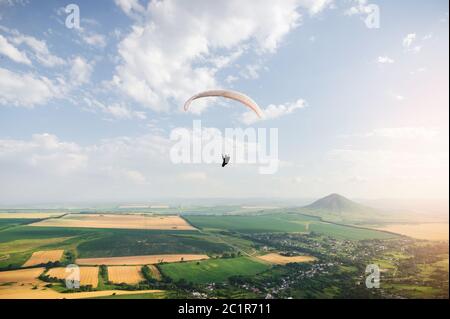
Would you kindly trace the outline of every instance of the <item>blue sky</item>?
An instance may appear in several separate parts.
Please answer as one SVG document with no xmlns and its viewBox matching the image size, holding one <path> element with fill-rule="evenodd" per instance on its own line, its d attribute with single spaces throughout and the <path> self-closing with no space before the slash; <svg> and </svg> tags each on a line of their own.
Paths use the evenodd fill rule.
<svg viewBox="0 0 450 319">
<path fill-rule="evenodd" d="M 316 197 L 337 192 L 354 198 L 448 198 L 448 1 L 287 0 L 283 1 L 218 1 L 146 1 L 130 0 L 74 1 L 80 8 L 80 30 L 65 27 L 65 1 L 26 1 L 0 0 L 0 203 L 86 201 L 142 201 L 164 197 Z M 280 170 L 274 175 L 260 175 L 253 165 L 234 165 L 223 169 L 213 164 L 175 165 L 168 158 L 171 129 L 178 127 L 192 127 L 192 119 L 201 119 L 204 126 L 220 128 L 253 126 L 279 129 Z M 183 101 L 200 90 L 226 88 L 246 92 L 266 111 L 267 120 L 248 123 L 244 117 L 245 109 L 237 103 L 210 100 L 199 114 L 181 112 Z M 365 22 L 371 3 L 380 7 L 380 28 L 367 28 Z"/>
</svg>

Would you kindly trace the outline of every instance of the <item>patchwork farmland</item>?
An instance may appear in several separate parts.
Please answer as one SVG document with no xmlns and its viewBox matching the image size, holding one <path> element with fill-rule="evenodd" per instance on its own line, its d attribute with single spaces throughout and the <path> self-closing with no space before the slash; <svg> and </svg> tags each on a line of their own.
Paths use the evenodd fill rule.
<svg viewBox="0 0 450 319">
<path fill-rule="evenodd" d="M 113 283 L 119 284 L 123 283 L 133 285 L 138 283 L 144 280 L 144 278 L 141 272 L 141 266 L 110 266 L 107 268 L 108 274 L 108 280 Z"/>
<path fill-rule="evenodd" d="M 63 248 L 63 243 L 69 241 L 69 237 L 56 237 L 47 236 L 44 238 L 34 238 L 11 240 L 7 240 L 11 234 L 13 238 L 21 238 L 17 237 L 7 231 L 9 230 L 5 230 L 0 233 L 0 269 L 4 270 L 14 268 L 20 268 L 30 259 L 35 252 L 45 250 L 51 250 Z M 23 227 L 18 227 L 13 230 L 18 230 Z M 31 230 L 31 227 L 27 228 Z"/>
<path fill-rule="evenodd" d="M 110 214 L 68 214 L 61 218 L 53 218 L 47 219 L 31 224 L 31 226 L 46 227 L 69 227 L 117 229 L 138 229 L 161 230 L 190 230 L 195 229 L 182 218 L 178 216 L 137 215 L 133 214 L 128 215 Z"/>
<path fill-rule="evenodd" d="M 263 272 L 271 267 L 264 263 L 251 258 L 243 257 L 238 258 L 222 259 L 212 259 L 201 261 L 196 261 L 181 263 L 164 264 L 159 266 L 161 273 L 175 281 L 183 279 L 189 282 L 199 283 L 222 282 L 233 276 L 251 276 Z"/>
<path fill-rule="evenodd" d="M 200 291 L 214 298 L 261 298 L 274 291 L 282 298 L 338 297 L 353 289 L 351 278 L 361 278 L 358 272 L 367 261 L 379 263 L 384 272 L 400 271 L 396 265 L 408 258 L 414 258 L 415 250 L 430 249 L 425 243 L 417 244 L 412 239 L 376 229 L 326 222 L 315 216 L 309 216 L 277 208 L 266 212 L 252 211 L 246 215 L 235 211 L 231 214 L 212 214 L 214 208 L 195 208 L 186 215 L 132 212 L 74 212 L 53 216 L 27 215 L 40 218 L 0 218 L 0 298 L 190 298 L 194 292 Z M 448 248 L 434 243 L 438 257 L 430 261 L 433 268 L 421 264 L 422 260 L 415 261 L 426 283 L 434 282 L 437 273 L 449 268 L 440 265 L 448 263 Z M 76 290 L 67 288 L 63 282 L 67 275 L 65 266 L 75 263 L 80 267 L 82 289 Z M 405 289 L 405 285 L 391 284 L 388 291 L 417 297 L 420 293 Z M 373 244 L 389 251 L 389 255 L 377 257 Z M 427 288 L 427 296 L 442 296 L 443 290 Z M 336 281 L 336 277 L 346 277 L 343 283 Z M 399 251 L 399 247 L 409 250 L 407 254 Z M 226 207 L 219 207 L 220 212 L 226 211 Z M 384 267 L 388 261 L 393 267 Z M 299 291 L 296 287 L 309 287 Z M 48 269 L 41 268 L 44 263 Z"/>
<path fill-rule="evenodd" d="M 95 288 L 98 284 L 98 280 L 99 268 L 97 267 L 79 267 L 80 275 L 80 285 L 85 286 L 89 285 Z M 64 280 L 72 273 L 66 271 L 66 268 L 60 267 L 55 268 L 51 268 L 46 274 L 48 277 Z"/>
<path fill-rule="evenodd" d="M 293 214 L 279 213 L 277 214 L 270 214 L 251 216 L 236 216 L 232 215 L 226 216 L 209 216 L 189 215 L 185 218 L 194 226 L 204 230 L 214 231 L 227 230 L 250 234 L 257 233 L 302 233 L 306 234 L 311 232 L 351 240 L 380 239 L 386 239 L 396 237 L 396 235 L 391 233 L 365 228 L 330 223 L 321 221 L 318 217 L 309 216 L 300 214 Z"/>
<path fill-rule="evenodd" d="M 0 272 L 0 284 L 16 283 L 21 284 L 34 284 L 38 283 L 38 278 L 40 274 L 42 274 L 45 269 L 43 268 L 31 268 L 29 269 L 22 269 L 18 270 L 4 271 Z"/>
<path fill-rule="evenodd" d="M 188 261 L 201 260 L 210 258 L 206 255 L 196 254 L 168 254 L 166 255 L 158 255 L 136 256 L 115 257 L 103 258 L 81 258 L 76 260 L 77 265 L 143 265 L 163 263 L 168 263 Z"/>
<path fill-rule="evenodd" d="M 32 254 L 32 255 L 23 266 L 23 267 L 27 267 L 44 264 L 51 262 L 55 262 L 60 261 L 63 255 L 64 251 L 65 250 L 52 250 L 48 251 L 37 251 Z"/>
</svg>

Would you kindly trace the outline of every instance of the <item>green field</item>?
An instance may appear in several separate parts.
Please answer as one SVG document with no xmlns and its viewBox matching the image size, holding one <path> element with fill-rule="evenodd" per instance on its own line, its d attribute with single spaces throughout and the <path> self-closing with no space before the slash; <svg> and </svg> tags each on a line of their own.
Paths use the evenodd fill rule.
<svg viewBox="0 0 450 319">
<path fill-rule="evenodd" d="M 0 231 L 0 256 L 6 256 L 9 258 L 0 258 L 0 268 L 6 268 L 10 267 L 15 268 L 20 267 L 31 255 L 34 251 L 55 249 L 74 250 L 78 244 L 84 240 L 93 239 L 94 234 L 87 231 L 76 229 L 63 229 L 39 227 L 21 226 L 5 229 Z"/>
<path fill-rule="evenodd" d="M 433 298 L 440 293 L 441 293 L 440 289 L 428 286 L 423 286 L 404 284 L 389 284 L 391 283 L 385 284 L 381 283 L 381 288 L 387 290 L 385 291 L 390 291 L 401 294 L 409 298 L 422 299 Z"/>
<path fill-rule="evenodd" d="M 139 255 L 161 254 L 184 253 L 196 253 L 219 254 L 233 249 L 223 243 L 214 242 L 208 235 L 202 234 L 196 231 L 164 231 L 142 230 L 111 230 L 102 234 L 102 238 L 92 240 L 81 243 L 78 247 L 78 256 L 82 258 L 101 257 L 113 257 Z"/>
<path fill-rule="evenodd" d="M 30 257 L 33 252 L 38 250 L 61 249 L 72 251 L 79 258 L 104 257 L 113 257 L 139 255 L 182 253 L 192 253 L 221 254 L 234 249 L 223 242 L 216 242 L 216 238 L 195 231 L 131 230 L 113 229 L 45 227 L 25 226 L 19 226 L 0 231 L 0 268 L 11 267 L 19 267 Z"/>
<path fill-rule="evenodd" d="M 38 219 L 33 219 L 13 218 L 0 218 L 0 230 L 3 230 L 12 227 L 24 224 L 29 224 L 38 221 Z"/>
<path fill-rule="evenodd" d="M 36 240 L 48 238 L 61 237 L 88 236 L 96 233 L 95 229 L 69 228 L 45 227 L 24 226 L 20 226 L 0 231 L 0 243 L 14 240 L 19 239 L 31 239 Z"/>
<path fill-rule="evenodd" d="M 321 222 L 319 218 L 297 214 L 292 214 L 280 213 L 278 214 L 247 216 L 184 216 L 190 223 L 199 228 L 205 230 L 225 230 L 246 233 L 260 233 L 265 232 L 269 233 L 284 232 L 290 233 L 297 232 L 306 233 L 311 232 L 340 239 L 356 240 L 375 239 L 386 239 L 396 237 L 395 235 L 388 233 L 379 231 L 329 223 Z"/>
<path fill-rule="evenodd" d="M 315 219 L 304 216 L 300 216 L 294 220 L 291 220 L 283 214 L 277 215 L 272 214 L 270 215 L 242 216 L 184 216 L 190 223 L 199 228 L 208 230 L 215 229 L 220 229 L 245 233 L 270 232 L 307 232 L 306 223 L 317 219 Z"/>
<path fill-rule="evenodd" d="M 423 282 L 427 282 L 432 280 L 434 275 L 438 272 L 449 274 L 449 255 L 447 254 L 445 255 L 440 255 L 441 259 L 440 260 L 433 263 L 427 264 L 419 264 L 418 267 L 420 271 L 418 276 Z"/>
<path fill-rule="evenodd" d="M 198 262 L 189 262 L 165 264 L 159 266 L 161 273 L 175 281 L 184 279 L 188 282 L 197 283 L 221 282 L 232 276 L 251 276 L 262 272 L 270 268 L 270 266 L 247 257 L 237 257 L 239 258 L 219 259 L 211 259 Z"/>
<path fill-rule="evenodd" d="M 341 239 L 356 240 L 379 239 L 386 239 L 399 237 L 393 234 L 379 231 L 360 228 L 349 226 L 340 225 L 328 223 L 321 222 L 319 223 L 312 223 L 309 228 L 310 231 L 323 235 Z"/>
</svg>

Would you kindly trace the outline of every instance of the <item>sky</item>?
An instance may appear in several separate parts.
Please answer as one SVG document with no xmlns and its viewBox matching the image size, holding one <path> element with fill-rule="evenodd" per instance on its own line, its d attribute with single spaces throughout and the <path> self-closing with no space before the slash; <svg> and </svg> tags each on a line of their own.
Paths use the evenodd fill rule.
<svg viewBox="0 0 450 319">
<path fill-rule="evenodd" d="M 373 0 L 250 0 L 246 1 L 168 0 L 62 1 L 0 0 L 0 205 L 15 205 L 37 203 L 106 201 L 142 202 L 171 197 L 190 198 L 315 198 L 338 192 L 351 198 L 448 199 L 449 187 L 449 66 L 448 1 L 444 0 Z M 259 174 L 258 165 L 233 163 L 223 168 L 217 163 L 177 164 L 170 160 L 171 132 L 178 128 L 192 129 L 193 120 L 201 120 L 204 129 L 216 128 L 221 133 L 227 128 L 278 128 L 279 169 L 273 174 Z M 220 88 L 243 92 L 257 102 L 266 115 L 259 121 L 239 103 L 216 99 L 199 100 L 188 113 L 183 111 L 183 103 L 191 96 L 201 91 Z M 65 7 L 72 2 L 80 9 L 80 27 L 68 28 Z M 375 28 L 365 23 L 375 5 L 379 10 L 379 26 Z"/>
</svg>

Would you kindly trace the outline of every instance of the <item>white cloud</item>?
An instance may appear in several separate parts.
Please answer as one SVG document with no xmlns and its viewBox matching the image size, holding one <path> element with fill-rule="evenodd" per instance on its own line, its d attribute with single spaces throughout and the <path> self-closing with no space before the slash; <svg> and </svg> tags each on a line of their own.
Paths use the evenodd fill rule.
<svg viewBox="0 0 450 319">
<path fill-rule="evenodd" d="M 392 128 L 378 128 L 366 133 L 346 135 L 342 137 L 369 137 L 393 139 L 420 139 L 429 140 L 434 138 L 439 135 L 439 130 L 435 128 L 419 127 L 396 127 Z"/>
<path fill-rule="evenodd" d="M 0 0 L 0 6 L 3 5 L 8 6 L 12 6 L 16 4 L 24 5 L 25 4 L 25 0 Z"/>
<path fill-rule="evenodd" d="M 81 13 L 82 19 L 81 17 L 80 27 L 75 29 L 77 31 L 77 35 L 81 38 L 82 41 L 91 46 L 101 48 L 105 47 L 107 42 L 105 36 L 94 31 L 94 28 L 101 24 L 96 20 L 91 18 L 85 18 Z M 56 9 L 55 11 L 57 15 L 65 18 L 67 14 L 65 10 L 65 6 Z M 88 24 L 89 28 L 83 26 Z M 113 30 L 113 35 L 115 32 Z"/>
<path fill-rule="evenodd" d="M 327 7 L 331 7 L 334 1 L 332 0 L 303 0 L 299 2 L 302 7 L 307 9 L 310 15 L 314 15 L 317 14 L 322 11 Z"/>
<path fill-rule="evenodd" d="M 0 67 L 0 104 L 7 105 L 31 107 L 45 103 L 52 98 L 60 96 L 63 89 L 46 77 L 42 76 L 37 76 L 31 73 L 19 74 Z"/>
<path fill-rule="evenodd" d="M 147 180 L 144 174 L 138 170 L 122 168 L 117 166 L 107 166 L 100 169 L 102 173 L 104 173 L 107 177 L 122 183 L 124 180 L 133 184 L 139 185 L 146 184 Z"/>
<path fill-rule="evenodd" d="M 383 64 L 391 64 L 395 62 L 395 61 L 387 56 L 379 56 L 377 60 L 378 63 Z"/>
<path fill-rule="evenodd" d="M 414 75 L 426 72 L 429 70 L 425 67 L 419 67 L 421 68 L 417 68 L 416 70 L 410 72 L 411 75 Z"/>
<path fill-rule="evenodd" d="M 225 185 L 236 178 L 223 170 L 216 170 L 221 164 L 199 165 L 194 167 L 189 165 L 175 165 L 170 161 L 169 152 L 172 142 L 162 135 L 152 134 L 133 137 L 119 137 L 97 141 L 93 144 L 83 145 L 63 141 L 54 135 L 45 133 L 33 135 L 32 139 L 0 139 L 0 202 L 15 201 L 22 203 L 48 201 L 67 201 L 132 200 L 136 198 L 148 200 L 157 196 L 166 196 L 169 188 L 172 196 L 190 196 L 217 184 L 217 188 L 213 188 L 213 193 L 219 194 L 226 189 Z M 206 178 L 211 171 L 226 175 L 217 180 L 206 183 L 198 183 Z M 202 188 L 197 187 L 201 184 Z"/>
<path fill-rule="evenodd" d="M 150 164 L 163 163 L 163 157 L 168 151 L 170 145 L 167 139 L 154 135 L 142 136 L 134 138 L 122 137 L 113 139 L 103 140 L 96 144 L 81 146 L 75 143 L 61 141 L 57 136 L 47 133 L 34 134 L 30 140 L 0 139 L 0 176 L 9 174 L 5 167 L 15 167 L 14 176 L 23 174 L 25 179 L 31 183 L 35 181 L 41 183 L 58 180 L 63 177 L 65 178 L 86 177 L 88 181 L 98 182 L 98 178 L 107 184 L 115 180 L 122 184 L 124 180 L 135 184 L 141 184 L 146 182 L 146 174 L 153 169 Z M 8 179 L 0 178 L 2 182 Z M 82 183 L 76 187 L 82 187 Z M 55 188 L 50 185 L 45 186 Z"/>
<path fill-rule="evenodd" d="M 194 172 L 189 172 L 180 174 L 180 177 L 183 179 L 190 181 L 197 181 L 195 182 L 202 181 L 206 181 L 208 178 L 206 173 L 205 172 L 197 171 L 192 171 Z"/>
<path fill-rule="evenodd" d="M 6 56 L 12 60 L 18 63 L 22 63 L 24 64 L 31 65 L 31 62 L 27 56 L 26 53 L 20 51 L 9 42 L 6 38 L 1 35 L 0 36 L 0 54 L 2 54 Z"/>
<path fill-rule="evenodd" d="M 0 139 L 0 203 L 15 202 L 22 204 L 32 202 L 57 201 L 116 201 L 149 200 L 159 197 L 168 197 L 167 189 L 173 197 L 194 197 L 200 194 L 205 197 L 219 197 L 224 195 L 232 197 L 260 196 L 270 189 L 273 195 L 295 196 L 299 194 L 299 188 L 292 188 L 293 182 L 309 191 L 324 192 L 324 188 L 330 191 L 347 187 L 349 192 L 356 190 L 348 184 L 362 183 L 361 187 L 368 187 L 371 194 L 419 195 L 428 189 L 448 189 L 448 156 L 448 150 L 407 152 L 396 148 L 392 150 L 370 150 L 335 149 L 328 154 L 326 161 L 330 160 L 333 166 L 327 178 L 318 177 L 312 164 L 308 169 L 287 163 L 280 166 L 286 174 L 265 178 L 255 178 L 255 172 L 253 167 L 231 163 L 233 169 L 221 169 L 220 163 L 202 164 L 173 164 L 170 160 L 169 152 L 173 143 L 164 135 L 154 134 L 132 137 L 119 137 L 101 140 L 87 145 L 82 145 L 62 140 L 51 134 L 36 134 L 30 139 Z M 287 183 L 282 184 L 278 181 L 284 176 Z M 328 169 L 320 162 L 320 171 Z M 216 134 L 208 129 L 210 135 Z M 242 181 L 236 184 L 236 180 Z"/>
<path fill-rule="evenodd" d="M 412 52 L 417 53 L 421 51 L 422 47 L 423 46 L 417 45 L 413 45 L 415 44 L 417 40 L 417 36 L 416 33 L 411 33 L 409 34 L 403 38 L 402 44 L 405 50 L 409 52 Z"/>
<path fill-rule="evenodd" d="M 138 119 L 143 120 L 147 118 L 145 112 L 135 111 L 123 104 L 119 103 L 114 103 L 110 105 L 106 105 L 103 103 L 95 99 L 85 97 L 83 100 L 88 107 L 88 110 L 96 112 L 99 111 L 109 115 L 110 116 L 115 119 Z"/>
<path fill-rule="evenodd" d="M 410 48 L 415 40 L 416 40 L 416 34 L 414 33 L 410 33 L 404 38 L 402 44 L 404 48 Z"/>
<path fill-rule="evenodd" d="M 61 142 L 55 135 L 45 133 L 41 134 L 33 134 L 31 141 L 11 140 L 0 140 L 0 161 L 6 162 L 13 161 L 20 165 L 24 165 L 28 167 L 53 173 L 60 175 L 66 175 L 77 171 L 85 167 L 88 159 L 87 156 L 78 145 L 73 143 Z"/>
<path fill-rule="evenodd" d="M 253 80 L 259 78 L 259 73 L 261 69 L 261 65 L 259 64 L 252 64 L 245 66 L 245 67 L 240 73 L 241 76 L 246 79 L 251 79 Z"/>
<path fill-rule="evenodd" d="M 88 61 L 84 58 L 80 56 L 76 56 L 67 62 L 63 59 L 51 53 L 47 45 L 46 41 L 38 39 L 32 36 L 25 35 L 16 30 L 0 26 L 1 30 L 9 35 L 7 39 L 0 35 L 0 53 L 2 50 L 2 44 L 7 44 L 5 52 L 9 52 L 9 55 L 16 52 L 10 50 L 12 44 L 24 49 L 24 57 L 29 57 L 38 62 L 40 66 L 53 67 L 69 64 L 69 68 L 63 73 L 54 73 L 47 76 L 42 76 L 40 70 L 36 68 L 35 72 L 18 73 L 4 69 L 0 70 L 4 76 L 0 81 L 0 104 L 8 105 L 32 107 L 40 104 L 44 104 L 54 98 L 65 98 L 73 104 L 78 104 L 67 95 L 79 86 L 88 83 L 93 71 L 94 63 Z"/>
<path fill-rule="evenodd" d="M 371 4 L 366 0 L 349 0 L 352 4 L 352 6 L 344 12 L 346 16 L 347 15 L 349 16 L 360 15 L 366 15 L 366 16 L 372 13 L 373 11 L 373 5 Z"/>
<path fill-rule="evenodd" d="M 65 61 L 61 58 L 50 53 L 50 52 L 45 41 L 36 39 L 35 37 L 20 34 L 16 34 L 11 41 L 18 45 L 24 44 L 31 48 L 34 53 L 37 60 L 45 66 L 50 67 L 60 65 L 64 65 Z"/>
<path fill-rule="evenodd" d="M 109 114 L 113 116 L 114 118 L 119 119 L 146 119 L 146 116 L 144 112 L 134 111 L 128 108 L 123 105 L 117 104 L 113 104 L 108 106 L 104 109 L 104 112 Z"/>
<path fill-rule="evenodd" d="M 128 170 L 126 171 L 125 172 L 125 176 L 130 180 L 137 184 L 142 184 L 146 182 L 146 178 L 145 177 L 141 172 L 134 170 Z"/>
<path fill-rule="evenodd" d="M 94 46 L 102 48 L 106 46 L 106 39 L 103 35 L 96 33 L 91 32 L 89 33 L 82 32 L 81 35 L 82 40 L 86 43 L 92 46 Z"/>
<path fill-rule="evenodd" d="M 328 156 L 331 161 L 347 162 L 352 165 L 346 167 L 343 173 L 349 176 L 359 176 L 364 179 L 370 181 L 370 185 L 378 185 L 378 187 L 384 187 L 382 181 L 387 181 L 398 184 L 396 180 L 401 179 L 409 183 L 412 177 L 416 177 L 418 185 L 424 189 L 428 188 L 425 182 L 433 176 L 436 181 L 445 182 L 442 173 L 448 170 L 448 152 L 443 151 L 435 152 L 424 152 L 396 150 L 377 149 L 367 150 L 343 149 L 336 149 L 329 152 Z M 405 183 L 404 187 L 409 191 L 414 187 Z"/>
<path fill-rule="evenodd" d="M 418 127 L 401 127 L 399 128 L 384 128 L 376 129 L 369 134 L 369 136 L 381 137 L 397 139 L 414 139 L 419 138 L 428 139 L 436 137 L 439 133 L 437 129 L 432 128 Z"/>
<path fill-rule="evenodd" d="M 76 85 L 81 85 L 89 82 L 93 69 L 93 63 L 90 63 L 86 61 L 83 57 L 77 56 L 71 62 L 70 78 L 73 84 Z"/>
<path fill-rule="evenodd" d="M 218 87 L 220 84 L 216 77 L 217 71 L 229 64 L 217 64 L 218 50 L 226 53 L 219 56 L 230 56 L 248 47 L 259 54 L 275 52 L 286 35 L 300 24 L 301 15 L 298 11 L 302 6 L 314 14 L 325 8 L 329 1 L 316 1 L 294 0 L 276 1 L 266 0 L 248 1 L 232 0 L 215 3 L 212 6 L 210 1 L 199 0 L 189 1 L 151 1 L 146 10 L 136 1 L 115 1 L 126 14 L 139 14 L 141 19 L 136 19 L 131 31 L 118 46 L 119 53 L 123 62 L 118 66 L 112 82 L 126 94 L 142 105 L 157 111 L 168 111 L 173 104 L 180 105 L 189 97 L 197 92 Z"/>
<path fill-rule="evenodd" d="M 228 75 L 225 80 L 226 83 L 230 84 L 240 79 L 239 78 L 239 77 L 231 75 Z"/>
<path fill-rule="evenodd" d="M 116 5 L 118 5 L 127 15 L 131 15 L 136 12 L 137 13 L 143 13 L 146 9 L 140 4 L 138 0 L 115 0 Z"/>
<path fill-rule="evenodd" d="M 297 101 L 290 103 L 281 104 L 277 105 L 271 104 L 264 109 L 263 108 L 264 116 L 262 119 L 259 119 L 253 111 L 244 112 L 241 116 L 240 121 L 248 125 L 256 122 L 262 120 L 268 120 L 278 118 L 295 112 L 295 110 L 300 109 L 306 106 L 306 102 L 302 99 L 298 99 Z"/>
</svg>

